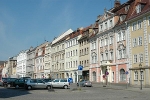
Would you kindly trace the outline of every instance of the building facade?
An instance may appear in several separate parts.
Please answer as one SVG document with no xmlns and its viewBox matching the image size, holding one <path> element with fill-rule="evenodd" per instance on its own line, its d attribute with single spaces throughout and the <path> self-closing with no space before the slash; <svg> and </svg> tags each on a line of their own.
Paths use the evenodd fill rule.
<svg viewBox="0 0 150 100">
<path fill-rule="evenodd" d="M 27 53 L 27 59 L 26 63 L 27 61 L 26 70 L 26 76 L 33 78 L 34 78 L 34 69 L 35 63 L 34 65 L 35 61 L 35 54 L 36 46 L 35 48 L 31 47 L 30 47 L 29 51 Z"/>
<path fill-rule="evenodd" d="M 150 67 L 149 63 L 150 59 L 149 60 L 150 54 L 149 50 L 150 48 L 150 43 L 149 45 L 150 35 L 150 9 L 149 4 L 150 6 L 150 1 L 148 0 L 134 0 L 134 1 L 132 4 L 132 11 L 130 17 L 129 17 L 127 22 L 128 24 L 128 31 L 130 44 L 129 46 L 130 50 L 129 49 L 130 54 L 129 57 L 130 61 L 129 63 L 131 67 L 130 69 L 131 77 L 130 81 L 131 85 L 135 86 L 139 86 L 143 85 L 145 87 L 150 87 Z"/>
<path fill-rule="evenodd" d="M 35 63 L 34 68 L 34 78 L 45 78 L 44 73 L 45 63 L 45 59 L 44 58 L 46 45 L 49 43 L 47 41 L 45 42 L 40 45 L 36 47 L 35 54 L 35 61 L 34 65 Z"/>
<path fill-rule="evenodd" d="M 25 77 L 26 75 L 26 66 L 27 54 L 28 50 L 22 50 L 17 56 L 17 61 L 16 74 L 18 77 Z"/>
</svg>

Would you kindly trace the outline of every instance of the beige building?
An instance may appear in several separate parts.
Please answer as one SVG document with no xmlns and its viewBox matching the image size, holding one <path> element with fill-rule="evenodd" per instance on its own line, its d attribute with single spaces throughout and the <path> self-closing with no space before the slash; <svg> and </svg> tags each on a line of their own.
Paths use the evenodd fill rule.
<svg viewBox="0 0 150 100">
<path fill-rule="evenodd" d="M 45 48 L 48 43 L 49 42 L 46 42 L 38 46 L 37 47 L 35 51 L 35 60 L 34 73 L 34 78 L 46 78 L 45 73 L 44 75 L 45 61 L 44 57 L 45 53 Z"/>
<path fill-rule="evenodd" d="M 130 45 L 129 48 L 130 56 L 130 70 L 131 76 L 130 81 L 131 85 L 136 86 L 140 86 L 142 90 L 142 86 L 147 87 L 149 87 L 150 85 L 150 58 L 150 37 L 150 6 L 149 8 L 150 1 L 148 0 L 134 0 L 134 1 L 131 6 L 132 6 L 132 11 L 127 23 L 128 23 L 128 29 Z"/>
<path fill-rule="evenodd" d="M 51 43 L 48 43 L 45 48 L 45 52 L 44 59 L 45 63 L 44 72 L 45 75 L 43 75 L 47 78 L 51 78 Z"/>
<path fill-rule="evenodd" d="M 72 78 L 73 80 L 73 82 L 77 82 L 78 80 L 78 71 L 77 71 L 79 64 L 79 50 L 78 39 L 81 37 L 82 31 L 83 28 L 80 28 L 75 31 L 71 33 L 70 33 L 65 42 L 65 66 L 66 74 L 67 78 Z"/>
<path fill-rule="evenodd" d="M 65 65 L 65 41 L 68 35 L 73 32 L 70 28 L 68 31 L 67 29 L 67 31 L 63 33 L 55 39 L 52 41 L 51 48 L 51 74 L 52 78 L 67 78 L 66 74 Z"/>
<path fill-rule="evenodd" d="M 89 37 L 93 32 L 93 26 L 96 30 L 96 27 L 93 25 L 95 24 L 91 25 L 83 29 L 83 34 L 82 32 L 81 36 L 78 41 L 79 47 L 79 65 L 83 66 L 82 75 L 82 77 L 80 78 L 84 79 L 89 80 L 89 71 L 90 65 L 89 67 L 90 63 L 89 64 L 90 60 L 90 56 L 91 58 L 89 51 L 90 48 Z"/>
</svg>

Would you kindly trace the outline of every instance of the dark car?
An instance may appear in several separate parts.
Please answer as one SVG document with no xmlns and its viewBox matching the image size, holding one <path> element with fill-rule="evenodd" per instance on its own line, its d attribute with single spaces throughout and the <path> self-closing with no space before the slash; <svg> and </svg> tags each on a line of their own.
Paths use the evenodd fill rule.
<svg viewBox="0 0 150 100">
<path fill-rule="evenodd" d="M 29 79 L 31 78 L 29 77 L 22 77 L 20 78 L 16 80 L 15 79 L 14 86 L 15 88 L 24 87 L 25 87 L 25 82 Z"/>
<path fill-rule="evenodd" d="M 14 86 L 14 83 L 17 78 L 7 78 L 3 79 L 3 86 L 6 87 L 10 87 Z"/>
</svg>

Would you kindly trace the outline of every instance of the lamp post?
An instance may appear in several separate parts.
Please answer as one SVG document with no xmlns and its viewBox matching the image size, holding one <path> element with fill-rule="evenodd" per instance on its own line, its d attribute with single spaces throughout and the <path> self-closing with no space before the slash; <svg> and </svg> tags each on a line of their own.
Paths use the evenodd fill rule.
<svg viewBox="0 0 150 100">
<path fill-rule="evenodd" d="M 140 62 L 139 66 L 140 70 L 141 80 L 140 79 L 141 83 L 140 89 L 142 90 L 142 64 Z"/>
</svg>

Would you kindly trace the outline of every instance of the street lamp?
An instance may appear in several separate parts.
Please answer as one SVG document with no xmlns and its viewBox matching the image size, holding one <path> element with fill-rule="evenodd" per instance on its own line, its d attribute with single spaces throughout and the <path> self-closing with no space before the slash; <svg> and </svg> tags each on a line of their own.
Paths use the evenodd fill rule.
<svg viewBox="0 0 150 100">
<path fill-rule="evenodd" d="M 142 90 L 142 64 L 140 63 L 139 65 L 141 78 L 141 85 L 140 89 Z"/>
</svg>

